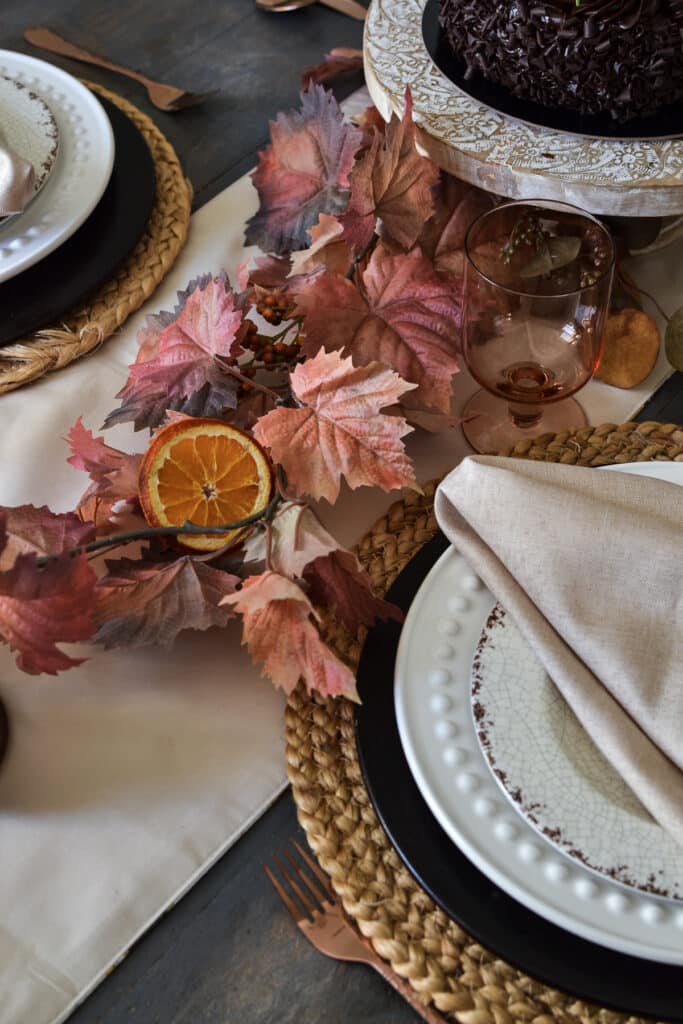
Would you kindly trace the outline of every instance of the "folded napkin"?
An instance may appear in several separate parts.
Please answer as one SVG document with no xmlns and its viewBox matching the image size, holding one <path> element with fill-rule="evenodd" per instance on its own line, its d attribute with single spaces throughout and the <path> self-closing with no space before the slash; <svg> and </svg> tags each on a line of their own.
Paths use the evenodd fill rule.
<svg viewBox="0 0 683 1024">
<path fill-rule="evenodd" d="M 16 154 L 6 143 L 0 133 L 0 216 L 6 216 L 21 212 L 33 196 L 35 176 L 34 169 L 31 163 Z"/>
<path fill-rule="evenodd" d="M 468 458 L 441 483 L 436 496 L 436 515 L 441 528 L 515 620 L 549 674 L 593 740 L 654 817 L 679 843 L 683 844 L 683 490 L 677 485 L 639 476 L 562 465 L 484 456 Z"/>
</svg>

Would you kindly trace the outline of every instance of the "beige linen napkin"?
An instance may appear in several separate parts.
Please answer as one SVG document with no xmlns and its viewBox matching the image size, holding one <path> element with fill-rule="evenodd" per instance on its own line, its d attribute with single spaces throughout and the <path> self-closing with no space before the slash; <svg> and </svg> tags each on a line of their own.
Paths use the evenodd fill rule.
<svg viewBox="0 0 683 1024">
<path fill-rule="evenodd" d="M 0 132 L 0 216 L 7 216 L 21 212 L 33 195 L 35 176 L 32 164 L 17 154 L 6 144 Z"/>
<path fill-rule="evenodd" d="M 436 515 L 441 528 L 513 617 L 585 729 L 657 821 L 683 845 L 683 490 L 675 484 L 616 472 L 483 456 L 468 458 L 441 483 L 436 495 Z"/>
</svg>

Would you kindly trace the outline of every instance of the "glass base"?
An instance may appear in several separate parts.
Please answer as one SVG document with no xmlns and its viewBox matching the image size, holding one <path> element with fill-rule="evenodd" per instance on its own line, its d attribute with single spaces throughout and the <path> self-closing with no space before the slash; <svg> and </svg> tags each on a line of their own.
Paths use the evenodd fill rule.
<svg viewBox="0 0 683 1024">
<path fill-rule="evenodd" d="M 496 454 L 513 447 L 520 441 L 526 441 L 545 434 L 577 429 L 587 424 L 587 418 L 582 408 L 574 398 L 568 398 L 542 405 L 540 418 L 531 426 L 522 428 L 515 425 L 508 411 L 508 405 L 505 400 L 497 397 L 484 390 L 480 390 L 469 400 L 462 413 L 463 417 L 473 417 L 462 424 L 462 430 L 469 444 L 480 454 Z"/>
</svg>

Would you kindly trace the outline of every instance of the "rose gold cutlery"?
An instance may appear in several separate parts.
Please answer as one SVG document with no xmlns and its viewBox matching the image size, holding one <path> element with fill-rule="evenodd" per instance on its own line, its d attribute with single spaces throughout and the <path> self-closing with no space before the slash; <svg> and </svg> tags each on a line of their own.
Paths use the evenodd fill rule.
<svg viewBox="0 0 683 1024">
<path fill-rule="evenodd" d="M 287 850 L 283 856 L 289 863 L 291 871 L 275 856 L 273 861 L 283 882 L 265 865 L 264 870 L 298 927 L 315 948 L 325 955 L 335 959 L 365 963 L 379 972 L 428 1024 L 444 1024 L 444 1019 L 436 1010 L 423 1004 L 408 982 L 403 980 L 374 951 L 362 938 L 346 918 L 327 877 L 317 864 L 294 839 L 292 844 L 299 856 L 295 857 Z M 309 870 L 304 870 L 301 860 Z"/>
<path fill-rule="evenodd" d="M 216 92 L 193 93 L 155 81 L 140 73 L 115 63 L 81 48 L 67 41 L 51 30 L 44 27 L 30 27 L 24 33 L 24 38 L 30 43 L 37 47 L 59 55 L 77 60 L 110 70 L 136 80 L 146 88 L 151 103 L 160 110 L 167 112 L 174 112 L 199 104 Z"/>
<path fill-rule="evenodd" d="M 367 11 L 357 0 L 255 0 L 257 7 L 275 13 L 283 13 L 296 10 L 319 2 L 339 12 L 361 21 L 365 20 Z"/>
</svg>

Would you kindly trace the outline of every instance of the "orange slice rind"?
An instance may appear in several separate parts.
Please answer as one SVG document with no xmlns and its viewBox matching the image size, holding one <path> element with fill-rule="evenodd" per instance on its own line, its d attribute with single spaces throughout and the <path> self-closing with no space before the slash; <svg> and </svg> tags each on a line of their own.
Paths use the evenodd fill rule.
<svg viewBox="0 0 683 1024">
<path fill-rule="evenodd" d="M 199 526 L 217 526 L 238 521 L 264 509 L 270 502 L 273 490 L 273 476 L 270 463 L 263 449 L 249 434 L 218 419 L 185 418 L 171 423 L 157 432 L 144 455 L 139 474 L 139 498 L 146 520 L 153 526 L 181 526 L 188 521 Z M 253 529 L 248 526 L 223 533 L 178 535 L 177 541 L 185 547 L 204 552 L 217 550 L 240 543 Z"/>
</svg>

